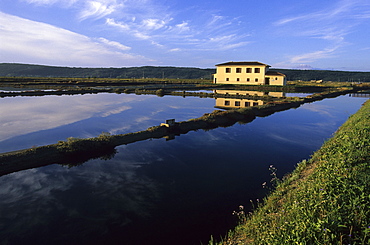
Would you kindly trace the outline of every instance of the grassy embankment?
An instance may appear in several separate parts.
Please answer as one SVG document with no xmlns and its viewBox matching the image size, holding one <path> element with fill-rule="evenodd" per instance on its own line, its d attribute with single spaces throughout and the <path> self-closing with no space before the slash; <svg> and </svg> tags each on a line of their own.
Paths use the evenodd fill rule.
<svg viewBox="0 0 370 245">
<path fill-rule="evenodd" d="M 310 160 L 299 163 L 295 170 L 281 181 L 277 181 L 277 185 L 275 189 L 253 213 L 245 214 L 242 209 L 237 213 L 241 218 L 241 224 L 235 228 L 221 244 L 370 244 L 370 101 L 367 101 L 361 109 L 344 123 L 331 139 L 330 139 L 314 154 Z M 209 244 L 215 244 L 212 240 Z"/>
</svg>

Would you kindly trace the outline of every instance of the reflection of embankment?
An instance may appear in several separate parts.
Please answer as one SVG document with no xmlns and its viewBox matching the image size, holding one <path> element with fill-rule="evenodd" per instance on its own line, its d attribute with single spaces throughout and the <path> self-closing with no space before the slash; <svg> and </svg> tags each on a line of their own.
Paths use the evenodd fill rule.
<svg viewBox="0 0 370 245">
<path fill-rule="evenodd" d="M 231 126 L 237 122 L 241 122 L 245 123 L 253 121 L 257 117 L 264 117 L 280 111 L 296 108 L 303 104 L 331 97 L 335 97 L 353 92 L 353 90 L 341 90 L 336 92 L 316 94 L 301 98 L 297 101 L 289 102 L 270 102 L 264 105 L 233 110 L 223 111 L 217 110 L 211 113 L 208 113 L 198 118 L 176 123 L 170 127 L 164 126 L 155 126 L 143 131 L 133 133 L 117 135 L 110 135 L 104 134 L 94 138 L 82 139 L 70 138 L 65 141 L 61 141 L 56 144 L 38 147 L 19 151 L 0 154 L 0 176 L 17 171 L 53 164 L 69 164 L 73 165 L 82 163 L 92 158 L 103 157 L 110 157 L 114 155 L 115 147 L 121 145 L 128 144 L 153 138 L 170 137 L 174 135 L 186 134 L 190 131 L 201 129 L 208 129 Z"/>
</svg>

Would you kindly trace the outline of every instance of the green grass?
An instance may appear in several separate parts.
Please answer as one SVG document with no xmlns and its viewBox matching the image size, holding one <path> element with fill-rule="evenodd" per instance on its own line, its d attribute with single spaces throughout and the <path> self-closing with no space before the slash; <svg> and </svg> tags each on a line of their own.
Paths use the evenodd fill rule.
<svg viewBox="0 0 370 245">
<path fill-rule="evenodd" d="M 252 214 L 246 215 L 242 209 L 238 216 L 242 216 L 240 225 L 225 238 L 220 244 L 361 244 L 370 244 L 370 101 L 368 101 L 358 112 L 350 117 L 335 134 L 333 138 L 329 139 L 312 157 L 309 161 L 299 163 L 295 171 L 279 182 L 276 188 Z M 212 240 L 209 244 L 215 244 Z"/>
</svg>

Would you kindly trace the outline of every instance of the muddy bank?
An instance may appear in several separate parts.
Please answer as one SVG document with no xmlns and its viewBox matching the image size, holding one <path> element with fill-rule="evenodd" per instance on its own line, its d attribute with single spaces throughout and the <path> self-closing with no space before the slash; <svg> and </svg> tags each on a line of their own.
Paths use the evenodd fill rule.
<svg viewBox="0 0 370 245">
<path fill-rule="evenodd" d="M 270 102 L 261 106 L 251 107 L 225 111 L 216 110 L 211 113 L 207 113 L 200 117 L 186 121 L 178 122 L 170 126 L 157 126 L 151 127 L 146 130 L 133 133 L 116 135 L 103 134 L 97 137 L 84 139 L 70 138 L 65 141 L 60 141 L 55 144 L 18 151 L 0 154 L 0 176 L 14 172 L 27 169 L 44 166 L 51 164 L 76 165 L 80 164 L 92 158 L 109 158 L 115 155 L 115 147 L 122 145 L 155 138 L 172 138 L 177 135 L 185 134 L 191 131 L 202 129 L 210 129 L 231 126 L 237 122 L 247 123 L 252 121 L 257 117 L 262 117 L 270 115 L 276 112 L 287 110 L 293 108 L 297 108 L 302 104 L 346 94 L 354 91 L 347 89 L 329 93 L 323 93 L 311 95 L 292 102 Z"/>
</svg>

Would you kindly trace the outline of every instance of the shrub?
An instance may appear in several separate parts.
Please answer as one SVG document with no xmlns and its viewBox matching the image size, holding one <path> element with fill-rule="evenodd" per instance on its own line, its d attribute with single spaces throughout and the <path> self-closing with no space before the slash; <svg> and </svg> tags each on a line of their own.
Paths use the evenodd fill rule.
<svg viewBox="0 0 370 245">
<path fill-rule="evenodd" d="M 165 93 L 163 89 L 160 89 L 156 90 L 156 95 L 160 97 L 162 97 L 166 94 Z"/>
</svg>

